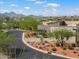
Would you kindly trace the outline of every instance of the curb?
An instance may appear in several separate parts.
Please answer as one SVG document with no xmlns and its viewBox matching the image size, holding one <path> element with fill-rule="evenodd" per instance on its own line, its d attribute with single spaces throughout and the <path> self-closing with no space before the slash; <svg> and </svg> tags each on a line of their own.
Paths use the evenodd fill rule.
<svg viewBox="0 0 79 59">
<path fill-rule="evenodd" d="M 40 49 L 34 47 L 30 45 L 25 41 L 24 36 L 24 32 L 22 35 L 22 40 L 24 44 L 31 48 L 35 50 L 43 53 L 48 54 L 48 52 Z M 66 56 L 61 55 L 54 53 L 50 54 L 52 55 L 65 58 L 70 59 L 77 59 L 79 58 L 74 58 Z"/>
</svg>

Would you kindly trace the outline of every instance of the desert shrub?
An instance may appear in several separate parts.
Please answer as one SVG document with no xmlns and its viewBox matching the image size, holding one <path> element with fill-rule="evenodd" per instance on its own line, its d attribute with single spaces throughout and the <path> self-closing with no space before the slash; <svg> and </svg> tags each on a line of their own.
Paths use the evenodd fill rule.
<svg viewBox="0 0 79 59">
<path fill-rule="evenodd" d="M 72 44 L 69 44 L 68 49 L 73 50 L 74 50 L 74 46 L 73 48 Z"/>
<path fill-rule="evenodd" d="M 65 51 L 61 52 L 64 54 L 62 55 L 66 55 L 66 52 Z"/>
<path fill-rule="evenodd" d="M 78 51 L 74 51 L 72 52 L 76 54 L 77 52 Z"/>
<path fill-rule="evenodd" d="M 79 46 L 79 40 L 76 45 L 78 48 Z"/>
<path fill-rule="evenodd" d="M 58 50 L 54 47 L 53 46 L 52 51 L 56 51 Z"/>
<path fill-rule="evenodd" d="M 68 48 L 64 47 L 63 46 L 63 50 L 66 50 Z"/>
<path fill-rule="evenodd" d="M 59 47 L 60 45 L 60 43 L 56 43 L 56 46 Z"/>
<path fill-rule="evenodd" d="M 74 50 L 74 47 L 70 46 L 69 45 L 68 49 L 73 50 Z"/>
<path fill-rule="evenodd" d="M 76 44 L 74 43 L 70 44 L 73 46 L 71 47 L 76 47 Z"/>
</svg>

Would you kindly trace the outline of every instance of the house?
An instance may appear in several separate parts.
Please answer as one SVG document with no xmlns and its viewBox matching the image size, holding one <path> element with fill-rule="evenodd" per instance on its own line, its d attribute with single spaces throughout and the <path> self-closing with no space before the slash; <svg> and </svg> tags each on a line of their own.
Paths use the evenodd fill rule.
<svg viewBox="0 0 79 59">
<path fill-rule="evenodd" d="M 60 29 L 64 29 L 64 28 L 68 29 L 72 31 L 76 31 L 72 29 L 76 29 L 77 27 L 76 26 L 78 25 L 75 25 L 79 23 L 79 21 L 47 21 L 49 22 L 45 21 L 47 22 L 42 22 L 42 24 L 40 25 L 38 25 L 38 30 L 44 30 L 48 32 L 52 32 L 53 30 Z"/>
<path fill-rule="evenodd" d="M 47 32 L 51 32 L 58 29 L 67 29 L 73 31 L 71 32 L 76 32 L 76 29 L 79 29 L 79 27 L 76 25 L 79 24 L 79 21 L 47 21 L 49 22 L 45 21 L 44 22 L 43 21 L 41 25 L 38 25 L 38 30 L 45 30 Z M 72 37 L 71 36 L 71 40 L 69 41 L 70 43 L 72 39 L 72 41 L 74 44 L 76 41 L 76 36 Z M 77 40 L 78 40 L 78 39 L 77 38 Z"/>
</svg>

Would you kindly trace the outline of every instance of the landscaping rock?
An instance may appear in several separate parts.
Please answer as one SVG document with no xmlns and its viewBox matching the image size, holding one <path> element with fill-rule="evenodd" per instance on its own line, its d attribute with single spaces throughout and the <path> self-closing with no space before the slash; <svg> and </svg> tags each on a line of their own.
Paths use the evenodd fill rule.
<svg viewBox="0 0 79 59">
<path fill-rule="evenodd" d="M 74 50 L 79 51 L 79 47 L 75 47 Z"/>
</svg>

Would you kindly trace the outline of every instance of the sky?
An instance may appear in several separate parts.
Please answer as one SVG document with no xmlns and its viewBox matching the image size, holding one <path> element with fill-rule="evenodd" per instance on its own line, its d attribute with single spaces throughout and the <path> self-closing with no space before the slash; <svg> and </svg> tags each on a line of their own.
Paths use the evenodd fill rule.
<svg viewBox="0 0 79 59">
<path fill-rule="evenodd" d="M 0 13 L 9 12 L 14 12 L 19 14 L 30 15 L 36 15 L 49 16 L 65 16 L 65 15 L 69 16 L 72 15 L 70 16 L 75 15 L 79 15 L 79 0 L 0 0 Z"/>
</svg>

